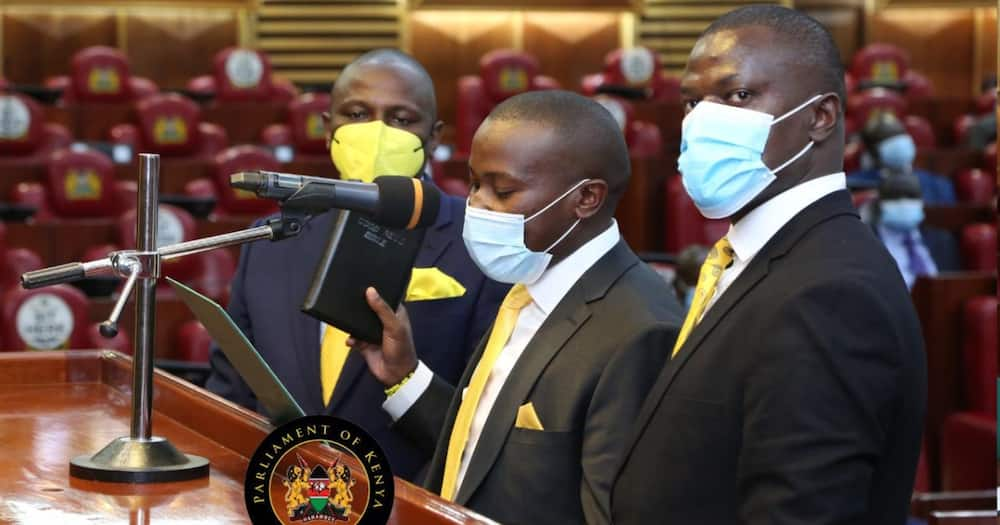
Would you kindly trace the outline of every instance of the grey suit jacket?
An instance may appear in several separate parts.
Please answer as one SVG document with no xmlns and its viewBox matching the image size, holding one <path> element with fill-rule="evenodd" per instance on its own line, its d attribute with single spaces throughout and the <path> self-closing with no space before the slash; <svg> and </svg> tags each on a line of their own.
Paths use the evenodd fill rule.
<svg viewBox="0 0 1000 525">
<path fill-rule="evenodd" d="M 621 458 L 622 445 L 650 387 L 666 361 L 682 320 L 680 306 L 664 280 L 638 259 L 622 241 L 581 277 L 536 332 L 505 382 L 489 416 L 455 501 L 502 523 L 604 523 L 609 519 L 611 481 Z M 466 387 L 484 349 L 487 335 L 477 349 L 456 388 L 437 377 L 416 404 L 398 421 L 395 428 L 434 453 L 425 484 L 429 491 L 440 492 L 449 438 L 461 400 L 460 391 Z M 531 401 L 545 431 L 514 428 L 518 407 Z"/>
</svg>

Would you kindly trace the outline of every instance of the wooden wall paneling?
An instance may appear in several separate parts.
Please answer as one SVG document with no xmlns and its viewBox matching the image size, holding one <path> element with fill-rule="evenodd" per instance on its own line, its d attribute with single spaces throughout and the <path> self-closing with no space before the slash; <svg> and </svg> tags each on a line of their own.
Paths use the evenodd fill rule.
<svg viewBox="0 0 1000 525">
<path fill-rule="evenodd" d="M 907 50 L 911 57 L 911 67 L 921 72 L 929 78 L 933 84 L 938 98 L 970 98 L 978 87 L 974 87 L 973 68 L 974 9 L 925 8 L 921 9 L 886 9 L 869 14 L 867 42 L 883 42 L 897 45 Z"/>
<path fill-rule="evenodd" d="M 70 61 L 74 53 L 84 47 L 96 45 L 117 46 L 116 16 L 113 9 L 94 8 L 57 10 L 18 7 L 5 9 L 2 16 L 2 46 L 3 76 L 14 83 L 41 84 L 47 77 L 68 74 Z"/>
<path fill-rule="evenodd" d="M 538 57 L 542 73 L 554 77 L 565 89 L 578 90 L 583 75 L 602 72 L 604 55 L 620 46 L 620 14 L 614 13 L 526 12 L 524 16 L 524 50 Z"/>
<path fill-rule="evenodd" d="M 997 8 L 980 8 L 975 10 L 974 56 L 974 88 L 978 88 L 984 79 L 991 75 L 996 75 L 998 66 L 998 45 L 1000 41 L 998 37 L 998 17 Z"/>
<path fill-rule="evenodd" d="M 796 8 L 810 15 L 822 23 L 831 33 L 839 49 L 842 61 L 845 65 L 849 66 L 853 56 L 857 50 L 864 46 L 864 29 L 865 19 L 864 0 L 798 0 L 795 4 Z"/>
<path fill-rule="evenodd" d="M 189 9 L 153 10 L 130 10 L 126 17 L 126 41 L 124 46 L 134 74 L 151 78 L 164 89 L 183 88 L 189 79 L 195 76 L 211 73 L 213 56 L 219 51 L 239 42 L 239 24 L 236 11 L 227 10 Z"/>
<path fill-rule="evenodd" d="M 450 127 L 454 125 L 457 85 L 459 76 L 478 73 L 480 56 L 494 49 L 519 47 L 520 39 L 516 33 L 520 27 L 519 12 L 434 11 L 411 12 L 409 20 L 409 39 L 408 48 L 413 56 L 425 66 L 434 80 L 439 109 L 439 117 Z"/>
</svg>

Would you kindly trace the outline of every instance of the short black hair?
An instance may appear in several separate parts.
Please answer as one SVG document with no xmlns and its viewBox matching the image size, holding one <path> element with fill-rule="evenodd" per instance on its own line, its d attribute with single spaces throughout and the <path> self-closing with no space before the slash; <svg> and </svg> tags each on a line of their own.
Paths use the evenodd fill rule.
<svg viewBox="0 0 1000 525">
<path fill-rule="evenodd" d="M 702 37 L 727 29 L 733 29 L 753 26 L 766 27 L 789 44 L 794 45 L 795 52 L 800 58 L 801 63 L 816 67 L 820 73 L 819 79 L 824 90 L 838 93 L 843 108 L 846 104 L 846 89 L 844 79 L 844 68 L 839 51 L 829 31 L 818 21 L 803 12 L 777 5 L 758 4 L 742 7 L 729 12 L 717 19 L 702 33 Z"/>
<path fill-rule="evenodd" d="M 392 48 L 378 48 L 364 53 L 347 65 L 341 72 L 333 86 L 333 91 L 337 90 L 342 78 L 348 78 L 351 70 L 356 67 L 369 65 L 376 66 L 391 66 L 407 70 L 414 75 L 419 91 L 425 91 L 429 96 L 430 107 L 432 121 L 437 119 L 437 106 L 433 82 L 431 77 L 423 65 L 412 56 L 400 50 Z"/>
<path fill-rule="evenodd" d="M 552 129 L 555 134 L 563 140 L 576 162 L 573 166 L 568 166 L 566 171 L 579 173 L 578 180 L 593 178 L 604 180 L 608 185 L 608 203 L 612 212 L 626 187 L 630 176 L 630 156 L 620 126 L 608 110 L 597 102 L 573 92 L 561 90 L 544 90 L 524 93 L 507 99 L 495 107 L 488 117 L 487 121 L 514 121 L 540 123 Z"/>
</svg>

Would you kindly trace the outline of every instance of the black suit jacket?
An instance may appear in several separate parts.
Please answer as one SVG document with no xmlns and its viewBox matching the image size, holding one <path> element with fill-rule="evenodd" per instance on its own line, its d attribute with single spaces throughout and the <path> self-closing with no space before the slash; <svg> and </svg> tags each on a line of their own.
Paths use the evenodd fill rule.
<svg viewBox="0 0 1000 525">
<path fill-rule="evenodd" d="M 891 256 L 858 217 L 845 190 L 824 197 L 797 215 L 772 238 L 711 308 L 658 379 L 639 415 L 634 433 L 624 444 L 628 455 L 614 483 L 612 498 L 613 521 L 620 524 L 903 524 L 906 519 L 921 439 L 926 400 L 926 366 L 919 324 L 905 286 Z"/>
<path fill-rule="evenodd" d="M 680 326 L 680 305 L 664 280 L 638 259 L 622 241 L 589 269 L 554 309 L 530 341 L 503 386 L 486 422 L 455 501 L 502 523 L 566 524 L 607 521 L 609 487 L 624 439 L 651 384 L 666 359 Z M 462 397 L 458 393 L 466 387 L 485 347 L 485 337 L 455 389 L 439 377 L 397 423 L 397 429 L 434 451 L 425 487 L 440 493 L 449 438 Z M 514 428 L 518 407 L 531 401 L 545 430 Z"/>
<path fill-rule="evenodd" d="M 363 358 L 354 351 L 349 354 L 328 406 L 323 404 L 320 376 L 320 321 L 299 311 L 337 216 L 337 211 L 314 216 L 296 237 L 276 243 L 260 242 L 244 246 L 233 282 L 228 312 L 307 414 L 331 414 L 360 425 L 380 443 L 396 475 L 412 481 L 430 457 L 391 430 L 391 419 L 381 408 L 384 387 L 369 373 Z M 459 281 L 467 290 L 462 297 L 405 303 L 413 326 L 415 346 L 421 359 L 451 381 L 458 379 L 483 333 L 493 321 L 500 303 L 510 287 L 487 279 L 471 260 L 461 239 L 465 207 L 462 199 L 445 195 L 436 224 L 428 229 L 415 263 L 415 267 L 436 267 Z M 264 412 L 247 385 L 218 348 L 213 348 L 210 357 L 212 373 L 205 385 L 209 390 L 251 409 Z"/>
</svg>

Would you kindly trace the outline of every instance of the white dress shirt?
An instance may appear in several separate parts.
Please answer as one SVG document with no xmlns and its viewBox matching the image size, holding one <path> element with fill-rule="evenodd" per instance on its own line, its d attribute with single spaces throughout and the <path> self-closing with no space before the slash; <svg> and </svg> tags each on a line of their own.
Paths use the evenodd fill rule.
<svg viewBox="0 0 1000 525">
<path fill-rule="evenodd" d="M 841 172 L 816 178 L 788 189 L 760 205 L 730 227 L 727 237 L 734 252 L 732 265 L 723 271 L 716 288 L 716 292 L 707 305 L 704 312 L 708 311 L 746 268 L 755 256 L 777 232 L 802 211 L 812 204 L 833 192 L 846 189 L 846 174 Z"/>
<path fill-rule="evenodd" d="M 547 318 L 577 281 L 602 257 L 612 249 L 621 239 L 617 223 L 613 221 L 609 228 L 585 244 L 554 266 L 546 270 L 534 283 L 525 285 L 533 301 L 521 310 L 510 338 L 496 359 L 473 417 L 467 444 L 463 453 L 457 480 L 456 491 L 460 488 L 483 428 L 498 396 L 509 375 L 526 347 Z M 434 374 L 423 362 L 419 362 L 413 376 L 393 395 L 384 402 L 383 407 L 395 421 L 411 407 L 430 385 Z"/>
</svg>

